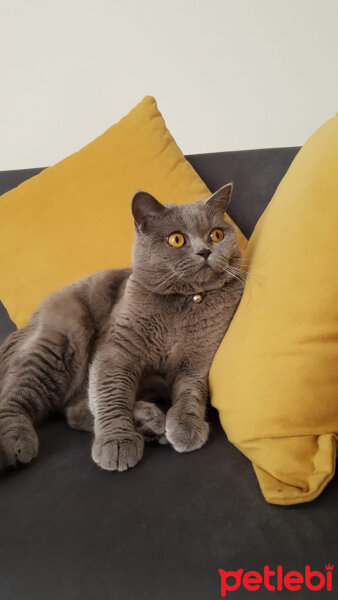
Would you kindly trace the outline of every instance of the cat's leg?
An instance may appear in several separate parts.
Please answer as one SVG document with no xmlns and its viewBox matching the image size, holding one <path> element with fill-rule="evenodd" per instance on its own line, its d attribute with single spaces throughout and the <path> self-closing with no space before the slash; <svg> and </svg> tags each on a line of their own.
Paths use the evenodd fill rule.
<svg viewBox="0 0 338 600">
<path fill-rule="evenodd" d="M 60 341 L 48 335 L 40 335 L 38 325 L 34 328 L 29 328 L 21 334 L 21 339 L 10 358 L 7 353 L 2 356 L 2 364 L 6 364 L 6 371 L 3 376 L 1 384 L 0 403 L 0 469 L 16 465 L 17 462 L 26 463 L 30 462 L 38 454 L 38 441 L 34 425 L 42 420 L 52 412 L 53 404 L 57 402 L 61 390 L 59 385 L 61 356 Z M 11 339 L 6 342 L 6 348 L 11 348 Z M 13 343 L 17 341 L 17 335 L 16 331 L 13 335 Z"/>
<path fill-rule="evenodd" d="M 177 452 L 187 452 L 199 449 L 206 443 L 209 433 L 209 426 L 205 419 L 206 408 L 208 392 L 207 378 L 203 378 L 193 373 L 185 373 L 176 377 L 173 386 L 173 406 L 169 409 L 166 419 L 166 437 Z"/>
<path fill-rule="evenodd" d="M 135 403 L 133 414 L 134 423 L 136 431 L 142 435 L 146 442 L 157 441 L 162 444 L 168 443 L 165 437 L 165 413 L 157 406 L 154 403 L 147 400 L 137 399 Z M 94 431 L 94 417 L 89 407 L 88 390 L 88 382 L 85 381 L 79 392 L 66 403 L 64 410 L 65 416 L 70 427 L 74 429 L 86 431 L 90 432 Z"/>
<path fill-rule="evenodd" d="M 143 367 L 140 362 L 126 352 L 120 352 L 116 349 L 112 350 L 112 344 L 108 343 L 104 348 L 97 352 L 89 371 L 89 404 L 94 416 L 94 429 L 95 437 L 92 449 L 92 458 L 102 469 L 123 471 L 136 465 L 142 457 L 144 446 L 144 438 L 135 428 L 133 414 L 137 388 L 141 372 Z"/>
<path fill-rule="evenodd" d="M 145 441 L 157 441 L 161 444 L 166 444 L 167 440 L 165 434 L 165 420 L 166 418 L 164 408 L 168 407 L 170 403 L 170 391 L 164 378 L 156 372 L 143 378 L 140 382 L 134 410 L 134 421 L 136 430 L 143 435 Z"/>
<path fill-rule="evenodd" d="M 166 417 L 164 412 L 152 402 L 141 400 L 137 400 L 133 412 L 134 423 L 136 431 L 142 435 L 146 442 L 158 441 L 161 444 L 166 444 L 167 440 L 165 434 L 165 427 Z"/>
<path fill-rule="evenodd" d="M 8 467 L 14 466 L 19 462 L 25 464 L 31 462 L 37 456 L 39 444 L 38 439 L 30 418 L 12 408 L 4 407 L 0 404 L 0 471 Z"/>
<path fill-rule="evenodd" d="M 4 383 L 5 376 L 17 350 L 18 345 L 23 342 L 24 338 L 28 336 L 27 327 L 13 332 L 5 339 L 0 347 L 0 393 L 1 395 L 1 390 Z"/>
<path fill-rule="evenodd" d="M 19 344 L 23 343 L 24 339 L 28 334 L 27 330 L 23 329 L 14 332 L 8 336 L 0 347 L 0 470 L 16 464 L 17 460 L 21 462 L 30 462 L 37 455 L 38 449 L 38 442 L 37 437 L 29 419 L 20 414 L 17 418 L 12 419 L 13 409 L 9 412 L 6 408 L 4 400 L 1 400 L 2 395 L 1 392 L 8 381 L 10 368 L 13 363 L 17 350 Z"/>
<path fill-rule="evenodd" d="M 88 388 L 88 381 L 86 379 L 77 394 L 72 397 L 66 404 L 63 411 L 69 426 L 74 429 L 90 432 L 94 432 L 94 417 L 89 407 Z"/>
<path fill-rule="evenodd" d="M 86 345 L 81 338 L 81 344 L 77 344 L 79 335 L 68 335 L 54 330 L 51 326 L 38 322 L 34 328 L 30 327 L 17 346 L 11 360 L 7 362 L 7 368 L 1 383 L 0 404 L 0 469 L 15 465 L 19 462 L 27 463 L 34 459 L 38 452 L 38 440 L 34 426 L 53 413 L 62 409 L 66 397 L 73 394 L 86 367 Z"/>
<path fill-rule="evenodd" d="M 140 400 L 136 400 L 133 413 L 134 423 L 136 431 L 143 436 L 146 442 L 157 441 L 162 444 L 168 443 L 165 436 L 165 414 L 161 409 L 151 402 Z M 94 417 L 89 407 L 87 394 L 82 392 L 79 396 L 75 396 L 66 406 L 64 412 L 69 426 L 74 429 L 91 432 L 94 431 Z"/>
</svg>

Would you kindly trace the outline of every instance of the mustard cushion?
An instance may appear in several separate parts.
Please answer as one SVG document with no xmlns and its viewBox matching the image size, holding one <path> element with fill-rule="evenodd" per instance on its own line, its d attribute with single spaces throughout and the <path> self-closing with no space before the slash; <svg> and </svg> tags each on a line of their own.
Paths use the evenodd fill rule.
<svg viewBox="0 0 338 600">
<path fill-rule="evenodd" d="M 154 98 L 146 96 L 129 114 L 84 148 L 2 196 L 0 200 L 0 297 L 17 327 L 23 326 L 45 297 L 57 289 L 90 273 L 108 268 L 130 265 L 133 237 L 133 223 L 130 209 L 131 199 L 136 190 L 145 189 L 164 203 L 171 202 L 183 203 L 207 198 L 211 193 L 181 152 L 167 128 Z M 241 247 L 245 248 L 246 240 L 238 230 Z"/>
<path fill-rule="evenodd" d="M 250 263 L 247 282 L 241 303 L 215 358 L 210 373 L 212 403 L 219 411 L 222 424 L 230 440 L 252 461 L 263 494 L 268 503 L 291 504 L 309 501 L 316 498 L 334 475 L 336 459 L 336 435 L 338 431 L 338 138 L 338 115 L 323 125 L 306 143 L 293 162 L 249 240 L 245 259 Z"/>
</svg>

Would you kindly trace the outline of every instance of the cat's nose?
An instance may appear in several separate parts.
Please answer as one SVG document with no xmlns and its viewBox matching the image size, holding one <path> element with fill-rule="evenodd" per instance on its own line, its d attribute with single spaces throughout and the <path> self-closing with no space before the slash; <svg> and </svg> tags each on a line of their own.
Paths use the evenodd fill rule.
<svg viewBox="0 0 338 600">
<path fill-rule="evenodd" d="M 211 253 L 211 250 L 207 249 L 209 248 L 205 248 L 195 253 L 200 256 L 202 256 L 206 261 Z"/>
</svg>

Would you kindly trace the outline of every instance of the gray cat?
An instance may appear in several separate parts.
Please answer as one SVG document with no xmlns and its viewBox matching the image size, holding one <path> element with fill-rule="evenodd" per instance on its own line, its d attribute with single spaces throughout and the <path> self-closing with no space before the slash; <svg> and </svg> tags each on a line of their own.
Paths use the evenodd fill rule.
<svg viewBox="0 0 338 600">
<path fill-rule="evenodd" d="M 25 327 L 9 336 L 0 349 L 0 468 L 29 462 L 38 454 L 38 441 L 34 425 L 55 412 L 63 413 L 71 427 L 95 432 L 91 457 L 103 469 L 123 471 L 137 464 L 142 457 L 145 440 L 168 441 L 179 452 L 195 451 L 207 441 L 209 430 L 205 415 L 208 391 L 207 378 L 212 359 L 230 323 L 243 291 L 243 279 L 240 269 L 240 254 L 233 227 L 224 221 L 224 214 L 231 196 L 232 183 L 219 190 L 207 200 L 181 206 L 161 204 L 147 192 L 137 192 L 132 201 L 132 212 L 135 224 L 135 238 L 132 269 L 111 269 L 89 276 L 53 294 L 44 301 Z"/>
</svg>

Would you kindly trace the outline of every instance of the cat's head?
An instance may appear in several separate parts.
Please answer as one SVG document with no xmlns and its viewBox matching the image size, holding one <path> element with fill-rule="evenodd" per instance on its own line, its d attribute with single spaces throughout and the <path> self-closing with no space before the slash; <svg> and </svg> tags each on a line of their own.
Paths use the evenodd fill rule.
<svg viewBox="0 0 338 600">
<path fill-rule="evenodd" d="M 229 203 L 233 187 L 231 183 L 222 187 L 207 200 L 191 204 L 179 205 L 174 204 L 162 205 L 150 194 L 144 191 L 137 192 L 132 201 L 132 212 L 135 224 L 135 241 L 133 249 L 133 273 L 136 279 L 147 288 L 160 294 L 171 294 L 176 293 L 185 294 L 196 293 L 219 288 L 236 277 L 240 263 L 240 253 L 234 228 L 224 220 L 224 214 Z"/>
</svg>

